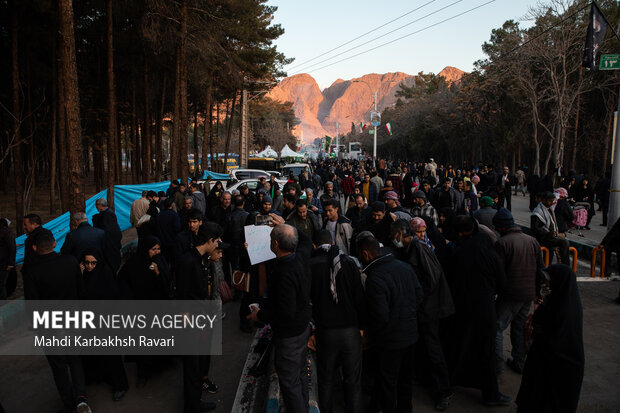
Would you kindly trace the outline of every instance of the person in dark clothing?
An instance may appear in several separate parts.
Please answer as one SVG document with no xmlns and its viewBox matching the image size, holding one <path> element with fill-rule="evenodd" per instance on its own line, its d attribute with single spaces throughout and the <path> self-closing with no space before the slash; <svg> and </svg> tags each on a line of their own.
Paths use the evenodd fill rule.
<svg viewBox="0 0 620 413">
<path fill-rule="evenodd" d="M 611 175 L 608 171 L 603 175 L 605 176 L 598 180 L 595 187 L 595 191 L 603 216 L 601 226 L 607 226 L 607 216 L 609 208 L 610 197 Z"/>
<path fill-rule="evenodd" d="M 510 325 L 510 336 L 512 347 L 512 358 L 507 360 L 506 364 L 518 373 L 522 372 L 526 354 L 524 329 L 529 312 L 536 294 L 538 276 L 543 267 L 542 255 L 540 246 L 536 239 L 523 233 L 520 227 L 515 224 L 511 212 L 504 208 L 500 209 L 493 219 L 496 230 L 501 234 L 501 238 L 495 243 L 495 248 L 504 267 L 506 278 L 506 283 L 502 289 L 498 291 L 498 297 L 495 304 L 497 315 L 496 357 L 496 372 L 501 372 L 504 366 L 503 345 L 503 332 Z"/>
<path fill-rule="evenodd" d="M 418 326 L 425 350 L 423 359 L 428 360 L 429 367 L 435 394 L 436 410 L 442 411 L 447 409 L 453 395 L 450 383 L 448 370 L 440 340 L 439 329 L 440 320 L 454 314 L 454 306 L 449 287 L 445 278 L 442 266 L 433 251 L 434 247 L 426 235 L 426 225 L 422 218 L 415 217 L 411 224 L 405 220 L 398 220 L 391 225 L 391 233 L 393 244 L 398 250 L 401 260 L 411 265 L 422 287 L 424 297 L 418 311 Z"/>
<path fill-rule="evenodd" d="M 588 213 L 588 217 L 585 229 L 589 230 L 590 229 L 589 225 L 593 216 L 595 215 L 594 200 L 594 192 L 589 183 L 589 179 L 583 177 L 582 181 L 578 185 L 575 191 L 575 198 L 574 198 L 576 202 L 585 203 L 589 204 Z"/>
<path fill-rule="evenodd" d="M 497 330 L 497 320 L 494 301 L 496 292 L 501 290 L 505 282 L 505 274 L 499 257 L 494 250 L 491 239 L 486 235 L 477 231 L 472 217 L 457 216 L 454 224 L 458 239 L 454 241 L 455 248 L 450 259 L 450 268 L 447 275 L 451 290 L 456 312 L 448 329 L 449 335 L 446 357 L 451 371 L 452 384 L 476 388 L 482 391 L 482 403 L 491 406 L 511 404 L 512 399 L 499 391 L 495 366 L 495 341 Z"/>
<path fill-rule="evenodd" d="M 101 250 L 107 257 L 106 238 L 104 230 L 98 228 L 94 228 L 89 224 L 86 214 L 82 212 L 78 212 L 71 215 L 71 223 L 72 231 L 66 237 L 63 245 L 61 249 L 61 253 L 71 255 L 79 261 L 85 249 L 90 248 Z"/>
<path fill-rule="evenodd" d="M 15 270 L 16 247 L 15 236 L 8 226 L 8 220 L 5 218 L 0 218 L 0 300 L 6 300 L 8 294 L 13 292 L 7 292 L 7 282 L 10 272 Z"/>
<path fill-rule="evenodd" d="M 22 273 L 22 278 L 26 274 L 30 266 L 32 266 L 36 260 L 37 255 L 33 248 L 36 240 L 39 234 L 44 233 L 53 237 L 51 231 L 42 227 L 42 220 L 37 214 L 29 214 L 24 217 L 23 227 L 27 236 L 27 237 L 24 243 L 24 258 L 21 271 Z"/>
<path fill-rule="evenodd" d="M 389 245 L 390 241 L 390 226 L 396 220 L 396 216 L 385 211 L 385 203 L 377 201 L 370 206 L 372 207 L 370 218 L 366 227 L 364 230 L 370 231 L 378 241 L 384 245 Z"/>
<path fill-rule="evenodd" d="M 361 194 L 357 194 L 354 199 L 355 201 L 355 206 L 349 208 L 345 215 L 351 222 L 351 224 L 355 231 L 358 232 L 367 225 L 367 223 L 370 218 L 370 214 L 371 210 L 365 203 L 364 196 Z"/>
<path fill-rule="evenodd" d="M 305 199 L 300 199 L 295 202 L 295 210 L 291 213 L 286 221 L 286 223 L 297 228 L 298 231 L 304 233 L 311 241 L 315 233 L 321 229 L 320 217 L 308 210 L 307 204 Z"/>
<path fill-rule="evenodd" d="M 432 201 L 433 206 L 438 210 L 445 208 L 448 208 L 456 211 L 458 207 L 458 197 L 455 189 L 451 187 L 451 183 L 450 179 L 446 177 L 441 180 L 442 187 L 435 192 L 435 198 L 433 203 Z"/>
<path fill-rule="evenodd" d="M 217 181 L 214 186 L 210 191 L 207 200 L 207 207 L 209 210 L 218 205 L 219 205 L 219 199 L 224 190 L 222 182 L 218 181 Z"/>
<path fill-rule="evenodd" d="M 208 263 L 208 257 L 218 246 L 223 229 L 218 225 L 213 223 L 207 223 L 200 227 L 196 236 L 196 245 L 182 257 L 178 264 L 176 298 L 180 300 L 206 300 L 213 299 L 214 289 L 210 280 L 211 275 Z M 189 355 L 183 357 L 184 408 L 184 413 L 196 413 L 215 409 L 215 403 L 201 401 L 203 382 L 207 377 L 210 364 L 210 356 Z"/>
<path fill-rule="evenodd" d="M 165 300 L 170 298 L 172 278 L 169 265 L 161 250 L 161 243 L 157 237 L 148 237 L 139 247 L 137 252 L 121 267 L 118 277 L 121 284 L 121 295 L 123 299 L 148 300 Z M 157 358 L 150 356 L 140 356 L 137 360 L 137 388 L 144 387 L 149 377 L 155 371 Z"/>
<path fill-rule="evenodd" d="M 511 210 L 512 187 L 516 182 L 516 178 L 510 173 L 510 169 L 505 165 L 503 169 L 503 174 L 498 177 L 497 186 L 499 190 L 501 188 L 499 200 L 498 205 L 502 208 L 504 205 L 505 200 L 506 209 Z"/>
<path fill-rule="evenodd" d="M 200 211 L 196 210 L 193 210 L 189 217 L 187 228 L 179 233 L 177 236 L 176 263 L 186 253 L 194 247 L 196 240 L 196 236 L 200 227 L 203 223 L 203 217 Z"/>
<path fill-rule="evenodd" d="M 249 190 L 248 186 L 244 184 L 239 187 L 240 192 L 245 201 L 244 205 L 244 209 L 249 213 L 256 211 L 259 207 L 257 199 L 255 195 Z"/>
<path fill-rule="evenodd" d="M 553 192 L 559 196 L 554 210 L 557 221 L 558 233 L 561 234 L 566 234 L 569 228 L 569 224 L 573 221 L 574 217 L 573 214 L 573 210 L 567 200 L 568 196 L 568 193 L 564 187 L 558 187 Z"/>
<path fill-rule="evenodd" d="M 228 221 L 229 215 L 232 211 L 232 205 L 231 207 L 232 200 L 231 193 L 226 191 L 222 193 L 217 203 L 212 206 L 209 217 L 210 221 L 214 222 L 222 227 L 223 231 L 226 231 L 226 226 Z"/>
<path fill-rule="evenodd" d="M 230 243 L 228 261 L 230 262 L 232 270 L 238 270 L 240 267 L 240 260 L 243 253 L 245 236 L 244 229 L 247 219 L 250 214 L 245 210 L 245 198 L 242 196 L 237 196 L 234 200 L 234 206 L 235 208 L 229 216 L 227 228 L 224 238 L 226 242 Z"/>
<path fill-rule="evenodd" d="M 82 294 L 83 288 L 79 264 L 76 258 L 70 255 L 58 254 L 54 251 L 56 243 L 51 233 L 43 232 L 37 235 L 33 248 L 38 256 L 36 262 L 24 275 L 24 295 L 26 300 L 78 300 Z M 52 374 L 66 412 L 90 412 L 87 402 L 85 377 L 82 362 L 79 356 L 46 355 Z"/>
<path fill-rule="evenodd" d="M 92 217 L 93 227 L 103 230 L 105 234 L 105 259 L 112 270 L 115 274 L 119 270 L 121 262 L 121 246 L 122 234 L 115 213 L 108 206 L 107 200 L 103 198 L 96 199 L 96 209 L 100 212 Z"/>
<path fill-rule="evenodd" d="M 531 174 L 527 179 L 527 186 L 530 197 L 529 208 L 531 212 L 537 206 L 538 202 L 536 198 L 537 194 L 544 191 L 541 190 L 541 181 L 539 176 L 535 174 Z"/>
<path fill-rule="evenodd" d="M 183 204 L 183 208 L 177 211 L 180 221 L 182 231 L 183 230 L 187 229 L 188 226 L 189 216 L 194 209 L 193 206 L 193 200 L 191 196 L 186 196 Z"/>
<path fill-rule="evenodd" d="M 119 299 L 120 293 L 118 285 L 111 268 L 105 261 L 101 252 L 94 249 L 86 249 L 81 257 L 80 266 L 84 288 L 82 298 L 86 300 L 114 300 Z M 96 382 L 105 381 L 113 388 L 113 401 L 120 401 L 124 396 L 129 386 L 121 355 L 99 356 L 83 356 L 84 369 L 88 381 Z"/>
<path fill-rule="evenodd" d="M 260 321 L 271 325 L 274 335 L 273 342 L 275 349 L 274 363 L 280 386 L 281 392 L 287 412 L 307 412 L 309 399 L 308 388 L 308 376 L 306 370 L 306 349 L 311 330 L 309 324 L 311 316 L 310 296 L 312 279 L 306 262 L 296 250 L 299 238 L 295 228 L 285 224 L 279 224 L 271 231 L 271 249 L 276 255 L 275 264 L 268 275 L 268 286 L 269 296 L 263 303 L 262 309 L 254 307 L 248 319 L 254 322 Z"/>
<path fill-rule="evenodd" d="M 320 230 L 315 233 L 313 241 L 315 248 L 311 261 L 312 285 L 311 293 L 313 318 L 316 328 L 318 384 L 319 388 L 319 411 L 329 413 L 333 411 L 333 390 L 338 365 L 342 365 L 346 411 L 351 412 L 359 412 L 363 411 L 361 388 L 362 356 L 362 339 L 360 333 L 363 329 L 365 317 L 365 298 L 359 270 L 353 261 L 341 252 L 332 240 L 330 231 Z"/>
<path fill-rule="evenodd" d="M 177 234 L 181 231 L 181 227 L 179 215 L 173 210 L 174 204 L 173 199 L 167 198 L 164 203 L 164 209 L 157 215 L 156 222 L 157 233 L 160 241 L 161 252 L 169 263 L 174 263 L 176 247 Z"/>
<path fill-rule="evenodd" d="M 573 413 L 577 410 L 584 373 L 583 319 L 581 301 L 575 275 L 568 266 L 556 264 L 548 267 L 544 272 L 546 289 L 550 291 L 534 314 L 533 321 L 533 341 L 525 363 L 521 384 L 516 401 L 519 413 Z"/>
<path fill-rule="evenodd" d="M 367 332 L 376 364 L 374 371 L 375 383 L 372 405 L 385 413 L 400 411 L 411 411 L 412 389 L 412 365 L 413 347 L 418 339 L 417 309 L 423 298 L 422 288 L 415 273 L 411 267 L 395 258 L 393 254 L 380 255 L 380 245 L 377 239 L 370 237 L 362 237 L 357 244 L 357 254 L 361 262 L 366 267 L 362 270 L 367 274 L 365 286 L 367 305 Z"/>
</svg>

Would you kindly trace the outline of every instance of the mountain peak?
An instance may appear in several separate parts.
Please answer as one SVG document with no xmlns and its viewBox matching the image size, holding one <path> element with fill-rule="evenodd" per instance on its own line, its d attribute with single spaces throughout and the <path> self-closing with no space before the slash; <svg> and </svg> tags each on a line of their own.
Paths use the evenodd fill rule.
<svg viewBox="0 0 620 413">
<path fill-rule="evenodd" d="M 340 131 L 348 131 L 352 123 L 357 125 L 361 122 L 369 121 L 370 112 L 374 107 L 374 94 L 377 93 L 377 110 L 380 111 L 395 104 L 397 100 L 396 93 L 402 84 L 410 87 L 415 85 L 415 77 L 402 72 L 392 72 L 383 74 L 371 73 L 349 80 L 337 79 L 328 87 L 321 91 L 315 79 L 309 74 L 298 74 L 285 78 L 272 90 L 267 94 L 269 98 L 283 102 L 289 101 L 294 103 L 295 115 L 302 121 L 293 132 L 298 136 L 302 136 L 306 142 L 310 142 L 315 138 L 335 134 L 337 123 Z M 450 84 L 459 80 L 466 73 L 457 68 L 448 66 L 439 73 Z"/>
</svg>

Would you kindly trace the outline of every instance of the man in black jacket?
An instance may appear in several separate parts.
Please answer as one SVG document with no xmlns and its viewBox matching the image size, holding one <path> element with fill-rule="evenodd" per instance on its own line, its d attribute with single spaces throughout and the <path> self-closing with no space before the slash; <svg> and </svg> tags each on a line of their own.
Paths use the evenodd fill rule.
<svg viewBox="0 0 620 413">
<path fill-rule="evenodd" d="M 96 200 L 96 209 L 100 212 L 92 217 L 93 227 L 101 229 L 105 232 L 106 252 L 105 258 L 115 274 L 119 270 L 121 261 L 121 255 L 120 251 L 121 247 L 122 234 L 115 213 L 108 206 L 107 200 L 104 198 L 100 198 Z"/>
<path fill-rule="evenodd" d="M 240 269 L 240 260 L 243 250 L 243 246 L 245 239 L 244 229 L 247 219 L 250 214 L 245 209 L 245 205 L 246 199 L 240 195 L 234 198 L 234 206 L 235 208 L 229 216 L 225 237 L 226 242 L 230 243 L 230 247 L 228 249 L 228 258 L 227 260 L 230 264 L 233 271 Z"/>
<path fill-rule="evenodd" d="M 436 410 L 443 411 L 447 409 L 453 395 L 450 383 L 448 370 L 440 339 L 439 328 L 440 320 L 454 314 L 454 306 L 448 284 L 441 265 L 434 252 L 425 241 L 426 225 L 422 218 L 416 217 L 410 222 L 400 219 L 393 223 L 391 227 L 391 234 L 393 242 L 401 256 L 402 261 L 410 264 L 419 280 L 424 293 L 424 298 L 419 308 L 419 329 L 421 338 L 424 342 L 431 377 L 432 377 L 435 394 Z"/>
<path fill-rule="evenodd" d="M 26 300 L 79 300 L 82 290 L 82 276 L 77 259 L 70 255 L 61 255 L 54 252 L 56 243 L 50 231 L 38 234 L 33 249 L 38 256 L 36 262 L 24 275 L 24 294 Z M 80 356 L 69 356 L 47 355 L 47 359 L 51 369 L 57 389 L 64 405 L 65 411 L 85 413 L 91 411 L 87 404 L 85 376 Z"/>
<path fill-rule="evenodd" d="M 279 224 L 271 231 L 271 249 L 277 257 L 267 280 L 269 295 L 261 309 L 254 307 L 248 319 L 255 322 L 259 320 L 264 323 L 271 325 L 274 335 L 275 357 L 274 362 L 282 395 L 287 412 L 300 413 L 308 411 L 308 376 L 305 370 L 306 362 L 306 349 L 311 330 L 309 324 L 311 316 L 310 298 L 311 280 L 306 261 L 296 252 L 299 240 L 296 228 L 285 224 Z"/>
<path fill-rule="evenodd" d="M 313 317 L 316 327 L 317 359 L 319 395 L 319 411 L 328 413 L 333 411 L 333 390 L 338 365 L 342 365 L 346 411 L 357 412 L 363 411 L 361 388 L 362 356 L 362 342 L 360 332 L 363 328 L 365 313 L 365 301 L 360 272 L 354 262 L 340 251 L 332 240 L 331 235 L 328 230 L 318 230 L 313 239 L 315 250 L 311 260 Z"/>
<path fill-rule="evenodd" d="M 72 214 L 70 223 L 72 230 L 66 237 L 63 245 L 61 249 L 61 253 L 71 255 L 79 261 L 81 259 L 83 251 L 89 248 L 96 249 L 103 252 L 107 258 L 106 249 L 105 232 L 101 229 L 92 227 L 88 222 L 87 216 L 83 211 Z"/>
<path fill-rule="evenodd" d="M 219 225 L 212 223 L 207 223 L 199 228 L 195 240 L 195 246 L 183 256 L 177 264 L 176 281 L 176 295 L 178 300 L 207 300 L 212 298 L 213 292 L 213 286 L 210 280 L 211 275 L 207 263 L 208 257 L 217 247 L 223 231 Z M 203 382 L 207 377 L 210 364 L 210 356 L 200 356 L 192 355 L 183 357 L 184 399 L 184 413 L 196 413 L 215 409 L 215 403 L 201 401 Z"/>
<path fill-rule="evenodd" d="M 35 241 L 39 234 L 44 233 L 52 235 L 51 231 L 42 227 L 42 221 L 39 215 L 33 214 L 24 215 L 23 227 L 27 235 L 27 237 L 24 243 L 24 259 L 21 271 L 22 271 L 22 277 L 24 277 L 30 267 L 35 263 L 37 255 L 33 248 Z"/>
<path fill-rule="evenodd" d="M 381 255 L 379 241 L 371 237 L 364 237 L 358 241 L 357 250 L 358 257 L 365 267 L 363 271 L 367 274 L 366 284 L 367 314 L 367 330 L 374 355 L 374 360 L 376 364 L 374 376 L 376 380 L 373 400 L 384 413 L 399 411 L 411 411 L 412 390 L 411 385 L 412 374 L 411 361 L 414 345 L 418 339 L 417 313 L 416 309 L 423 298 L 422 288 L 412 268 L 406 264 L 398 260 L 391 254 Z"/>
<path fill-rule="evenodd" d="M 9 228 L 9 221 L 5 218 L 0 218 L 0 300 L 6 300 L 8 295 L 13 291 L 7 291 L 7 281 L 9 277 L 9 273 L 15 268 L 16 248 L 15 237 L 14 233 Z"/>
</svg>

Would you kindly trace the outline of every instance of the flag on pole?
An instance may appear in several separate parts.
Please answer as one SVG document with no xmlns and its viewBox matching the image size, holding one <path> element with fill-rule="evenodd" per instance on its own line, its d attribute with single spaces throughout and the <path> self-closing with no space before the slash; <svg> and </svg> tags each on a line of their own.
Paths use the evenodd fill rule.
<svg viewBox="0 0 620 413">
<path fill-rule="evenodd" d="M 590 19 L 586 36 L 586 41 L 583 54 L 582 66 L 588 68 L 595 70 L 596 68 L 596 57 L 605 36 L 608 25 L 606 20 L 602 13 L 596 4 L 593 1 L 591 5 Z"/>
<path fill-rule="evenodd" d="M 364 131 L 365 127 L 364 122 L 360 122 L 360 133 L 362 133 Z"/>
<path fill-rule="evenodd" d="M 366 129 L 368 126 L 368 124 L 364 123 L 363 122 L 361 130 L 362 132 L 363 133 Z"/>
<path fill-rule="evenodd" d="M 325 152 L 329 153 L 330 145 L 331 147 L 332 137 L 326 135 L 325 138 Z"/>
<path fill-rule="evenodd" d="M 386 129 L 389 136 L 392 136 L 391 123 L 389 122 L 384 125 Z"/>
</svg>

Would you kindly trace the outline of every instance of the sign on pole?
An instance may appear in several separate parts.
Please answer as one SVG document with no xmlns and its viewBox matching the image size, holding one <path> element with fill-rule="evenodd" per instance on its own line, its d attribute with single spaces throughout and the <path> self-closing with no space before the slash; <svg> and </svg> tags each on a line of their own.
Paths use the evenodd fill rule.
<svg viewBox="0 0 620 413">
<path fill-rule="evenodd" d="M 599 70 L 616 70 L 620 69 L 620 54 L 605 54 L 601 55 L 599 67 Z"/>
</svg>

